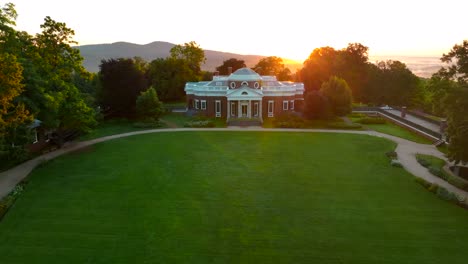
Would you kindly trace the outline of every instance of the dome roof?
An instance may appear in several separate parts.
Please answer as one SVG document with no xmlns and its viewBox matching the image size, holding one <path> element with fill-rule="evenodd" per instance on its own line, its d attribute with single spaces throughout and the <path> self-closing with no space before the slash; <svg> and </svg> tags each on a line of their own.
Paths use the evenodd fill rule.
<svg viewBox="0 0 468 264">
<path fill-rule="evenodd" d="M 237 70 L 228 77 L 228 80 L 239 81 L 259 80 L 261 80 L 261 76 L 251 69 L 249 68 L 242 68 Z"/>
</svg>

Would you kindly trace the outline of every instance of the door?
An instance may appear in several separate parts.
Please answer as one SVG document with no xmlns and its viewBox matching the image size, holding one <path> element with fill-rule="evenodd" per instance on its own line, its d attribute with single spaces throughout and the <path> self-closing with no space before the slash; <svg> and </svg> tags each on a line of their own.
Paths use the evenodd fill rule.
<svg viewBox="0 0 468 264">
<path fill-rule="evenodd" d="M 242 106 L 242 117 L 247 117 L 247 108 L 248 106 L 244 104 Z"/>
</svg>

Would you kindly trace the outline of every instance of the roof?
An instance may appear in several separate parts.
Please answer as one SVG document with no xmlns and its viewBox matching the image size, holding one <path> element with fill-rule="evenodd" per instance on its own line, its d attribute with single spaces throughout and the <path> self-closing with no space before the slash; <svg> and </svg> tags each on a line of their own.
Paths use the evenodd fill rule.
<svg viewBox="0 0 468 264">
<path fill-rule="evenodd" d="M 228 80 L 233 81 L 245 81 L 260 80 L 262 79 L 260 75 L 251 69 L 249 68 L 242 68 L 237 70 L 228 77 Z"/>
</svg>

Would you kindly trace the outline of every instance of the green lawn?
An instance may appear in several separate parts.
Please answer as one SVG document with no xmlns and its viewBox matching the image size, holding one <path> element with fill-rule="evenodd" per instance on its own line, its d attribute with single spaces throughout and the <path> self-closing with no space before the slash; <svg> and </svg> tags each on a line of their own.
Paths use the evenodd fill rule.
<svg viewBox="0 0 468 264">
<path fill-rule="evenodd" d="M 432 141 L 409 130 L 387 121 L 387 123 L 385 124 L 369 124 L 363 125 L 366 127 L 372 130 L 406 139 L 412 141 L 423 144 L 430 144 L 433 142 Z"/>
<path fill-rule="evenodd" d="M 80 141 L 84 141 L 102 137 L 112 135 L 124 133 L 141 130 L 143 130 L 146 128 L 137 128 L 133 125 L 135 121 L 124 119 L 112 119 L 110 120 L 101 121 L 96 128 L 95 128 L 90 132 L 84 135 L 79 138 Z"/>
<path fill-rule="evenodd" d="M 439 199 L 433 194 L 420 187 L 407 172 L 400 168 L 391 167 L 384 153 L 393 149 L 396 145 L 384 139 L 361 135 L 269 132 L 214 132 L 177 132 L 141 135 L 101 143 L 83 151 L 58 158 L 33 171 L 25 191 L 0 224 L 0 263 L 361 263 L 466 263 L 468 239 L 468 211 Z"/>
</svg>

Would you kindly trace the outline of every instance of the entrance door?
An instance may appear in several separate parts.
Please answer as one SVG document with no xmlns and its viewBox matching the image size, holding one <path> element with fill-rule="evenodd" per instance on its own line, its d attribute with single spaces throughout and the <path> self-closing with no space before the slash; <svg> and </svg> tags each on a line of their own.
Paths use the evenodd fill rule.
<svg viewBox="0 0 468 264">
<path fill-rule="evenodd" d="M 245 104 L 243 104 L 242 107 L 242 117 L 247 117 L 247 107 L 249 107 Z"/>
</svg>

